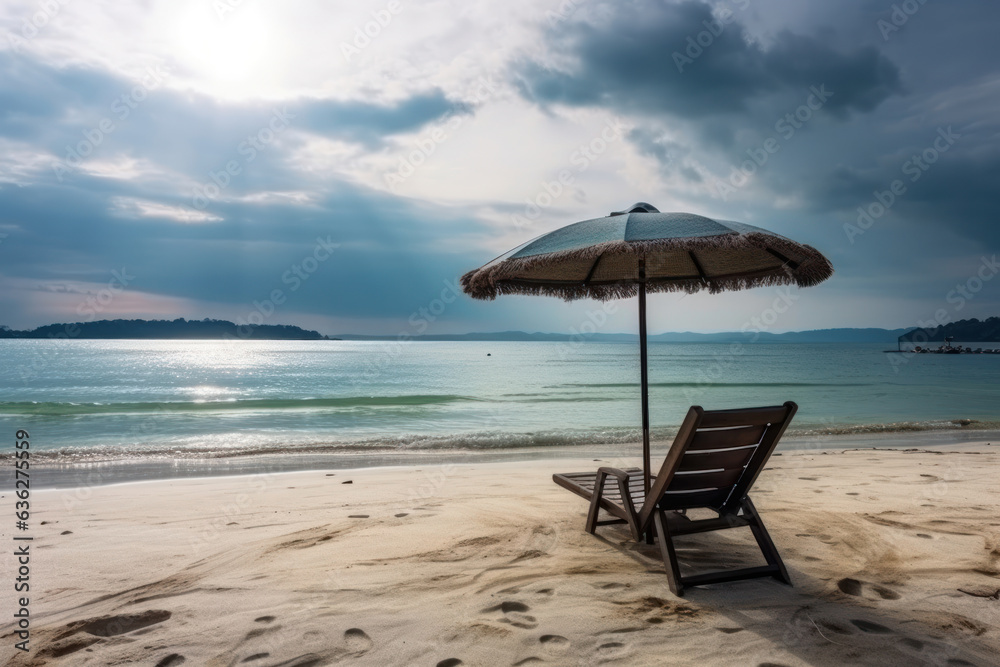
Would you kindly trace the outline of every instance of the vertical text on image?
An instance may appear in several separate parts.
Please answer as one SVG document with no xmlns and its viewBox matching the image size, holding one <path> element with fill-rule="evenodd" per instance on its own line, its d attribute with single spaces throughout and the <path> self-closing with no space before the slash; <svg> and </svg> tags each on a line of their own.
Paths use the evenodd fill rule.
<svg viewBox="0 0 1000 667">
<path fill-rule="evenodd" d="M 15 432 L 15 456 L 13 460 L 15 465 L 15 509 L 14 556 L 16 560 L 16 575 L 13 588 L 16 593 L 25 594 L 16 600 L 16 610 L 13 615 L 18 629 L 12 634 L 21 641 L 15 642 L 15 648 L 24 652 L 29 652 L 30 630 L 30 599 L 27 595 L 30 591 L 30 578 L 31 542 L 34 538 L 28 534 L 30 514 L 30 450 L 29 433 L 22 428 Z"/>
</svg>

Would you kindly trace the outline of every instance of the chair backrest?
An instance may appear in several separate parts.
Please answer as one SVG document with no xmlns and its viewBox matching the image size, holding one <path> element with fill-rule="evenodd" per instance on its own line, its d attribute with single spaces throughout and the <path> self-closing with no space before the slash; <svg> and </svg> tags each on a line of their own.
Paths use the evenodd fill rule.
<svg viewBox="0 0 1000 667">
<path fill-rule="evenodd" d="M 709 507 L 725 515 L 737 512 L 740 504 L 757 478 L 797 410 L 796 403 L 787 402 L 780 406 L 731 410 L 705 411 L 699 405 L 690 408 L 659 472 L 653 482 L 640 514 L 640 524 L 645 528 L 657 507 L 667 510 Z"/>
</svg>

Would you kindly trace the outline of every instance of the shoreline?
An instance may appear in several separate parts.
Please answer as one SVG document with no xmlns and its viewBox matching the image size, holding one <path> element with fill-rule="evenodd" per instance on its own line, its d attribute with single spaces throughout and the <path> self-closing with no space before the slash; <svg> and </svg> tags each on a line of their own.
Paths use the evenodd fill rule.
<svg viewBox="0 0 1000 667">
<path fill-rule="evenodd" d="M 244 476 L 314 471 L 340 471 L 369 469 L 412 468 L 417 466 L 510 463 L 605 457 L 621 459 L 638 459 L 640 443 L 605 443 L 546 447 L 495 449 L 399 449 L 357 450 L 326 453 L 288 451 L 283 454 L 246 455 L 229 458 L 131 458 L 89 461 L 45 462 L 32 461 L 32 486 L 37 489 L 66 489 L 103 486 L 146 481 Z M 896 450 L 933 447 L 945 447 L 955 452 L 960 446 L 1000 442 L 1000 431 L 957 430 L 903 431 L 842 435 L 785 436 L 776 453 L 795 453 L 860 449 Z M 0 493 L 13 488 L 13 471 L 6 465 L 0 474 Z M 670 441 L 653 441 L 653 459 L 666 453 Z"/>
</svg>

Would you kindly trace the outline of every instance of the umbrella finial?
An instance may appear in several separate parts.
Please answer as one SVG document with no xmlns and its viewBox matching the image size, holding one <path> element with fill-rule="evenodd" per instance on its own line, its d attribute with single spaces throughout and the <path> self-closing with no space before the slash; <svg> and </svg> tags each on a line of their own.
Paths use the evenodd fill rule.
<svg viewBox="0 0 1000 667">
<path fill-rule="evenodd" d="M 613 212 L 610 213 L 611 216 L 623 215 L 628 213 L 643 212 L 660 212 L 657 208 L 650 204 L 643 202 L 638 202 L 626 210 Z"/>
</svg>

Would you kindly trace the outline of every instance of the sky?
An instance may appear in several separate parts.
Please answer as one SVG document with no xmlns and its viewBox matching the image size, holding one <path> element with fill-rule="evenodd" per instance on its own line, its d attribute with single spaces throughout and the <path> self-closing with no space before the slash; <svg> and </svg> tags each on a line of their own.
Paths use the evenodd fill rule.
<svg viewBox="0 0 1000 667">
<path fill-rule="evenodd" d="M 814 246 L 830 258 L 837 272 L 821 286 L 798 290 L 767 288 L 717 295 L 654 294 L 649 301 L 649 331 L 737 331 L 749 326 L 775 332 L 833 327 L 902 327 L 999 314 L 1000 142 L 999 4 L 969 0 L 843 0 L 835 3 L 797 0 L 387 0 L 342 2 L 238 0 L 6 0 L 0 6 L 0 324 L 23 329 L 50 323 L 119 318 L 218 318 L 250 323 L 295 324 L 329 334 L 411 335 L 479 331 L 636 331 L 636 304 L 512 296 L 481 303 L 459 293 L 457 278 L 518 244 L 571 222 L 599 217 L 643 200 L 659 208 L 747 222 Z"/>
</svg>

